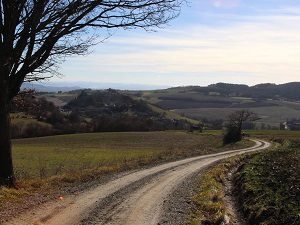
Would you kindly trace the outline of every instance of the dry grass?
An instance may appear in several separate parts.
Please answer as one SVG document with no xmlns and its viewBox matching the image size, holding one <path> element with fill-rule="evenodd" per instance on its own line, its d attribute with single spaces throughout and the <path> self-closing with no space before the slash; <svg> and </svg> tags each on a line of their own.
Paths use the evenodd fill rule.
<svg viewBox="0 0 300 225">
<path fill-rule="evenodd" d="M 248 155 L 244 155 L 242 156 L 233 157 L 224 161 L 223 162 L 208 169 L 199 180 L 199 187 L 197 191 L 192 200 L 195 205 L 197 209 L 193 211 L 186 225 L 190 225 L 223 224 L 226 220 L 226 224 L 232 225 L 234 216 L 231 211 L 227 209 L 226 201 L 224 196 L 225 182 L 227 175 L 231 169 L 242 163 Z"/>
</svg>

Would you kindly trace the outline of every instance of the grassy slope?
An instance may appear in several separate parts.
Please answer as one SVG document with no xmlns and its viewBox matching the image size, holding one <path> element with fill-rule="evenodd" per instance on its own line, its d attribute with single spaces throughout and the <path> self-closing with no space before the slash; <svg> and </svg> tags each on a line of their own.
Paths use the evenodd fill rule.
<svg viewBox="0 0 300 225">
<path fill-rule="evenodd" d="M 161 109 L 153 105 L 149 104 L 149 107 L 155 112 L 156 112 L 160 113 L 165 114 L 166 118 L 170 119 L 185 120 L 189 121 L 189 122 L 194 124 L 198 124 L 200 122 L 197 120 L 191 119 L 180 115 L 176 113 L 166 110 Z"/>
</svg>

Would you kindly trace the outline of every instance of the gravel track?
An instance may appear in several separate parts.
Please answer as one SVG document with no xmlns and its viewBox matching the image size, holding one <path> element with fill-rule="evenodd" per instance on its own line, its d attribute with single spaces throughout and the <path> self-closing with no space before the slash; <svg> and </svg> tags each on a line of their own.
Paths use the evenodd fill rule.
<svg viewBox="0 0 300 225">
<path fill-rule="evenodd" d="M 183 223 L 186 211 L 190 204 L 186 200 L 182 200 L 185 193 L 192 185 L 194 179 L 209 165 L 225 158 L 251 151 L 261 150 L 270 146 L 266 141 L 254 140 L 255 146 L 245 149 L 229 151 L 221 153 L 195 157 L 168 163 L 153 167 L 124 174 L 118 177 L 105 182 L 87 190 L 68 196 L 63 199 L 48 203 L 31 210 L 8 222 L 4 225 L 25 225 L 34 224 L 38 221 L 44 225 L 80 225 L 84 224 L 99 225 L 141 225 L 145 224 L 149 225 L 166 224 L 178 225 Z"/>
</svg>

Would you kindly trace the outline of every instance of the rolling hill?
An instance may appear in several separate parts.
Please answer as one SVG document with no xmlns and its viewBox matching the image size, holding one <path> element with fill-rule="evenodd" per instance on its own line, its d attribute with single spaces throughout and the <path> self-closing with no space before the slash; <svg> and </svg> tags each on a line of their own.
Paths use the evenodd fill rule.
<svg viewBox="0 0 300 225">
<path fill-rule="evenodd" d="M 247 108 L 257 113 L 260 119 L 256 122 L 258 127 L 267 127 L 270 129 L 279 129 L 279 124 L 288 120 L 300 117 L 300 81 L 280 85 L 270 84 L 259 84 L 251 87 L 246 85 L 219 83 L 210 85 L 206 87 L 195 86 L 177 87 L 161 90 L 138 92 L 130 92 L 131 95 L 138 95 L 152 104 L 166 110 L 197 120 L 207 120 L 225 119 L 228 114 L 236 110 Z"/>
<path fill-rule="evenodd" d="M 279 85 L 269 83 L 252 86 L 237 84 L 233 84 L 219 83 L 210 85 L 206 87 L 194 86 L 175 87 L 171 88 L 156 90 L 141 90 L 137 91 L 131 90 L 123 90 L 119 92 L 131 97 L 133 99 L 141 99 L 147 101 L 154 111 L 164 114 L 171 119 L 175 119 L 190 118 L 192 123 L 197 123 L 197 121 L 218 120 L 226 120 L 227 115 L 236 110 L 247 108 L 257 113 L 260 119 L 256 121 L 256 129 L 279 129 L 279 124 L 286 121 L 300 117 L 300 82 L 292 82 Z M 55 101 L 55 98 L 66 103 L 68 103 L 81 93 L 77 90 L 63 93 L 51 94 L 45 96 L 51 96 Z M 81 110 L 86 112 L 96 110 L 91 106 L 88 110 L 86 105 Z M 107 103 L 112 100 L 107 99 Z M 96 90 L 89 90 L 91 92 Z"/>
</svg>

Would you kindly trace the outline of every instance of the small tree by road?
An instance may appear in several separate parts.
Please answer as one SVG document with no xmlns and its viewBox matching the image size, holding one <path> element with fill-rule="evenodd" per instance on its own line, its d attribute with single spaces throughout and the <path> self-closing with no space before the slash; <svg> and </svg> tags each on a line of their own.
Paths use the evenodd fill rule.
<svg viewBox="0 0 300 225">
<path fill-rule="evenodd" d="M 242 137 L 242 126 L 245 121 L 255 121 L 253 120 L 257 119 L 257 114 L 252 111 L 251 111 L 248 109 L 241 109 L 243 110 L 239 110 L 235 111 L 227 116 L 228 120 L 226 133 L 225 134 L 223 138 L 223 144 L 235 143 L 236 142 L 240 141 Z"/>
<path fill-rule="evenodd" d="M 179 15 L 181 5 L 186 0 L 140 0 L 136 1 L 132 0 L 0 0 L 0 185 L 14 186 L 15 182 L 12 160 L 9 109 L 13 98 L 17 95 L 23 82 L 45 79 L 45 73 L 56 74 L 56 65 L 68 56 L 86 54 L 89 47 L 99 42 L 97 29 L 105 32 L 109 29 L 114 28 L 142 28 L 148 30 L 154 27 L 159 27 L 173 19 Z"/>
</svg>

